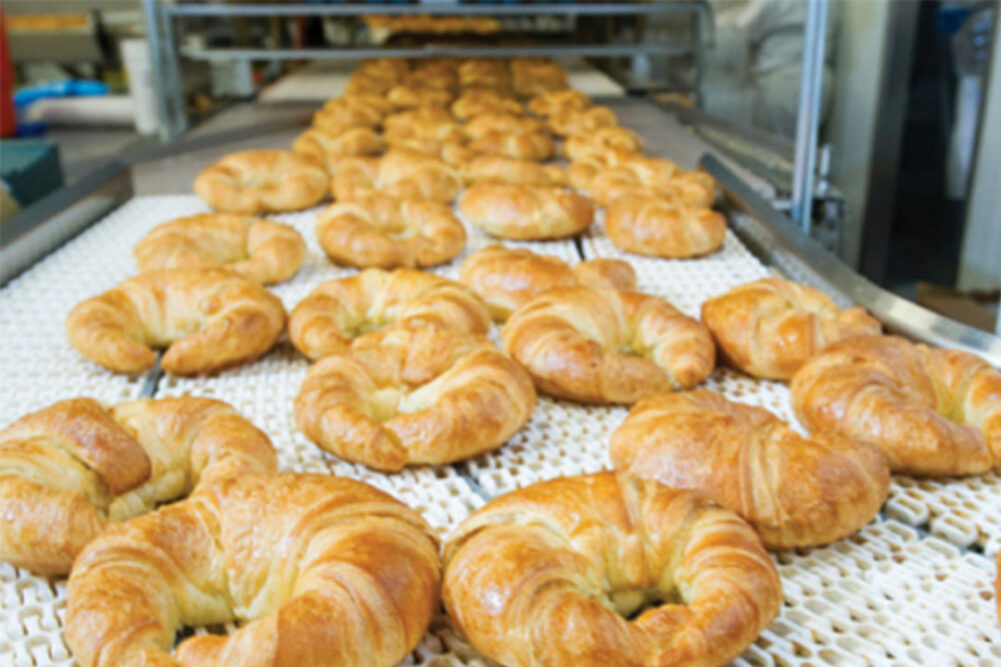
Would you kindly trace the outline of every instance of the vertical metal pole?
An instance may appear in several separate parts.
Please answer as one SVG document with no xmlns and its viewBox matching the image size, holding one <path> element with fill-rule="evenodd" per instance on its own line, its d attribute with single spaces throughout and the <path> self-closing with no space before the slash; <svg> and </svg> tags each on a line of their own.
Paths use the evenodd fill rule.
<svg viewBox="0 0 1001 667">
<path fill-rule="evenodd" d="M 143 0 L 143 4 L 154 84 L 157 101 L 161 139 L 168 140 L 181 133 L 185 129 L 186 121 L 184 116 L 183 99 L 180 91 L 179 68 L 170 15 L 166 13 L 161 17 L 159 0 Z"/>
<path fill-rule="evenodd" d="M 828 0 L 808 0 L 806 24 L 804 30 L 804 50 L 796 134 L 796 143 L 791 214 L 808 235 L 811 229 L 811 211 L 813 196 L 813 183 L 815 171 L 825 48 Z"/>
</svg>

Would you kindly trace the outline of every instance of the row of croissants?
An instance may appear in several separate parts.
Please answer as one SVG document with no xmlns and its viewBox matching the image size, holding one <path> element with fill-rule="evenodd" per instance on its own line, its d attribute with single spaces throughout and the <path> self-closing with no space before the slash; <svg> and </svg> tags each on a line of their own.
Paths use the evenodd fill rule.
<svg viewBox="0 0 1001 667">
<path fill-rule="evenodd" d="M 463 259 L 456 281 L 418 270 L 458 258 L 468 240 L 461 219 L 501 239 L 554 239 L 580 234 L 595 220 L 595 203 L 604 208 L 604 231 L 623 250 L 660 257 L 695 257 L 720 249 L 726 232 L 709 177 L 642 154 L 642 142 L 610 112 L 569 87 L 562 66 L 540 59 L 405 62 L 383 59 L 364 63 L 352 76 L 345 95 L 327 103 L 290 151 L 252 151 L 230 155 L 198 176 L 194 189 L 218 213 L 173 220 L 154 229 L 133 249 L 141 274 L 75 306 L 67 318 L 68 339 L 81 354 L 115 373 L 143 373 L 163 347 L 162 369 L 177 376 L 209 374 L 263 357 L 283 335 L 311 364 L 292 408 L 299 429 L 324 452 L 383 471 L 460 461 L 502 446 L 531 419 L 539 393 L 584 404 L 629 404 L 629 413 L 607 440 L 609 471 L 539 482 L 490 500 L 439 541 L 417 510 L 359 480 L 280 471 L 270 437 L 226 402 L 196 397 L 145 399 L 107 406 L 88 398 L 68 399 L 23 417 L 0 433 L 0 559 L 39 574 L 69 577 L 64 636 L 80 665 L 394 665 L 414 650 L 441 601 L 454 627 L 482 654 L 506 665 L 721 665 L 740 654 L 779 615 L 783 587 L 768 551 L 822 545 L 847 537 L 871 521 L 888 496 L 891 472 L 934 477 L 981 474 L 1001 465 L 1001 373 L 971 353 L 925 347 L 888 334 L 863 308 L 841 308 L 819 290 L 774 277 L 743 284 L 702 303 L 699 319 L 684 314 L 665 299 L 638 291 L 635 269 L 626 261 L 598 259 L 573 264 L 522 248 L 491 245 Z M 290 310 L 265 286 L 294 277 L 308 253 L 303 237 L 289 225 L 249 216 L 312 207 L 332 193 L 335 202 L 316 216 L 316 237 L 331 261 L 363 270 L 316 286 Z M 752 377 L 789 383 L 798 426 L 702 387 L 718 361 Z M 239 622 L 235 633 L 174 639 L 183 627 Z M 568 168 L 545 163 L 556 155 L 556 135 Z M 487 337 L 493 321 L 501 325 L 498 347 Z"/>
</svg>

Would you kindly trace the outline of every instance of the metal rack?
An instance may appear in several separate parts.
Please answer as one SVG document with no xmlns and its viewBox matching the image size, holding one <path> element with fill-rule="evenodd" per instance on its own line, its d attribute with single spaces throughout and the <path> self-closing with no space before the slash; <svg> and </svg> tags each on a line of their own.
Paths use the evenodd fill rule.
<svg viewBox="0 0 1001 667">
<path fill-rule="evenodd" d="M 162 136 L 166 140 L 177 136 L 187 128 L 181 86 L 180 57 L 202 61 L 298 60 L 356 60 L 378 57 L 423 58 L 443 56 L 468 57 L 558 56 L 619 57 L 654 55 L 669 57 L 692 54 L 695 64 L 695 88 L 697 92 L 703 50 L 712 38 L 711 8 L 704 0 L 681 0 L 670 2 L 635 3 L 447 4 L 190 4 L 165 0 L 143 0 L 152 55 L 154 75 L 161 84 L 158 89 Z M 535 46 L 506 47 L 502 46 L 462 47 L 428 45 L 420 48 L 343 48 L 321 49 L 205 48 L 181 50 L 177 44 L 177 22 L 189 18 L 210 18 L 318 16 L 343 18 L 370 15 L 402 15 L 421 14 L 436 16 L 609 16 L 692 15 L 695 21 L 696 38 L 693 44 L 680 46 L 641 42 L 629 44 L 547 44 Z"/>
</svg>

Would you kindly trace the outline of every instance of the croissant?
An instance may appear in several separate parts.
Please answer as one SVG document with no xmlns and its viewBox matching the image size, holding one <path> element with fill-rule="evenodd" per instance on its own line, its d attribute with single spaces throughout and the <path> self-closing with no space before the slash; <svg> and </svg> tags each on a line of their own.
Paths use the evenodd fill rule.
<svg viewBox="0 0 1001 667">
<path fill-rule="evenodd" d="M 461 88 L 490 89 L 500 92 L 510 92 L 512 85 L 511 76 L 506 64 L 498 61 L 482 59 L 478 60 L 467 60 L 458 67 L 459 84 Z"/>
<path fill-rule="evenodd" d="M 374 90 L 370 92 L 358 92 L 330 100 L 324 104 L 323 108 L 314 114 L 312 121 L 315 128 L 334 134 L 338 134 L 350 128 L 357 127 L 377 128 L 385 115 L 391 111 L 392 107 L 382 94 L 386 90 Z M 372 84 L 377 88 L 382 88 L 384 84 Z M 392 81 L 384 85 L 393 86 Z"/>
<path fill-rule="evenodd" d="M 492 90 L 474 90 L 466 90 L 458 99 L 452 103 L 450 110 L 453 116 L 460 120 L 466 120 L 487 113 L 499 113 L 520 115 L 524 111 L 521 103 L 512 98 Z"/>
<path fill-rule="evenodd" d="M 668 486 L 700 491 L 745 518 L 755 529 L 768 549 L 786 549 L 822 545 L 847 536 L 868 523 L 876 515 L 889 493 L 889 469 L 886 459 L 877 447 L 836 434 L 819 432 L 806 439 L 765 409 L 729 401 L 709 389 L 650 396 L 638 402 L 610 439 L 610 459 L 617 470 L 661 482 Z"/>
<path fill-rule="evenodd" d="M 443 114 L 440 118 L 435 113 L 422 117 L 423 108 L 412 112 L 391 116 L 386 119 L 387 126 L 383 136 L 390 149 L 411 151 L 425 155 L 442 156 L 446 146 L 461 146 L 465 144 L 466 138 L 463 128 L 453 121 L 448 113 L 442 109 L 438 110 Z M 404 117 L 404 122 L 398 122 L 398 117 Z"/>
<path fill-rule="evenodd" d="M 643 150 L 643 141 L 636 133 L 627 128 L 612 125 L 578 133 L 574 133 L 568 137 L 563 147 L 563 152 L 568 159 L 575 161 L 585 159 L 590 156 L 605 156 L 611 151 L 625 152 L 634 156 Z"/>
<path fill-rule="evenodd" d="M 543 185 L 556 186 L 563 185 L 565 181 L 564 171 L 560 166 L 549 164 L 540 164 L 535 161 L 506 157 L 499 155 L 485 155 L 474 158 L 465 166 L 464 173 L 465 181 L 469 184 L 482 183 L 503 183 L 513 185 Z"/>
<path fill-rule="evenodd" d="M 513 185 L 494 183 L 477 183 L 468 188 L 459 200 L 459 210 L 466 220 L 492 235 L 503 238 L 521 240 L 538 240 L 562 238 L 580 233 L 589 227 L 593 220 L 594 210 L 592 202 L 585 197 L 558 187 Z"/>
<path fill-rule="evenodd" d="M 708 208 L 680 205 L 658 197 L 644 196 L 618 198 L 608 207 L 605 222 L 606 233 L 611 241 L 621 249 L 638 254 L 671 258 L 683 258 L 701 256 L 715 251 L 722 247 L 726 234 L 726 218 L 718 212 Z"/>
<path fill-rule="evenodd" d="M 955 350 L 943 350 L 913 344 L 897 336 L 858 336 L 831 345 L 809 360 L 793 377 L 791 385 L 793 407 L 799 420 L 811 431 L 828 431 L 875 444 L 886 454 L 892 471 L 923 476 L 949 476 L 985 473 L 1001 462 L 1001 373 L 975 355 Z"/>
<path fill-rule="evenodd" d="M 740 654 L 778 615 L 783 598 L 779 575 L 753 530 L 738 516 L 689 491 L 672 489 L 655 482 L 603 473 L 544 481 L 498 497 L 461 523 L 443 548 L 445 569 L 442 598 L 455 627 L 483 654 L 508 666 L 548 665 L 554 667 L 642 667 L 652 665 L 723 665 Z"/>
<path fill-rule="evenodd" d="M 563 90 L 568 89 L 568 73 L 560 64 L 548 61 L 514 60 L 511 64 L 514 91 L 519 97 L 530 98 L 545 92 Z"/>
<path fill-rule="evenodd" d="M 65 628 L 66 641 L 81 667 L 111 667 L 121 665 L 258 665 L 300 667 L 336 665 L 392 666 L 405 658 L 421 638 L 437 605 L 440 567 L 435 541 L 418 513 L 363 482 L 320 475 L 287 473 L 278 475 L 249 475 L 202 487 L 192 498 L 113 527 L 89 544 L 76 562 L 69 581 Z M 227 623 L 239 620 L 240 628 L 229 635 L 198 635 L 183 640 L 170 657 L 176 634 L 183 626 Z"/>
<path fill-rule="evenodd" d="M 479 154 L 503 156 L 523 160 L 543 161 L 552 157 L 555 153 L 555 144 L 547 132 L 525 132 L 507 133 L 492 131 L 474 139 L 469 143 L 469 147 L 473 153 Z"/>
<path fill-rule="evenodd" d="M 410 70 L 408 63 L 402 59 L 381 58 L 364 62 L 350 75 L 345 90 L 345 97 L 361 94 L 369 94 L 378 95 L 381 99 L 386 92 L 405 77 Z"/>
<path fill-rule="evenodd" d="M 439 62 L 425 62 L 418 65 L 400 80 L 401 84 L 407 86 L 445 91 L 452 93 L 458 88 L 458 77 L 455 65 Z"/>
<path fill-rule="evenodd" d="M 423 129 L 432 129 L 442 125 L 450 127 L 459 127 L 454 121 L 447 109 L 440 106 L 428 106 L 399 112 L 386 116 L 383 121 L 384 130 L 391 133 L 398 132 L 405 132 L 415 127 Z"/>
<path fill-rule="evenodd" d="M 350 277 L 321 283 L 291 311 L 288 327 L 290 340 L 297 349 L 309 358 L 315 360 L 332 353 L 344 351 L 359 335 L 392 325 L 397 328 L 431 327 L 484 335 L 490 328 L 490 315 L 485 305 L 464 285 L 438 276 L 410 269 L 400 269 L 390 272 L 372 268 Z"/>
<path fill-rule="evenodd" d="M 857 335 L 879 335 L 881 325 L 863 309 L 858 307 L 842 310 L 825 294 L 813 288 L 780 278 L 767 278 L 737 286 L 724 294 L 708 300 L 702 304 L 702 320 L 712 331 L 722 358 L 730 365 L 751 375 L 768 379 L 787 380 L 816 353 L 834 342 Z"/>
<path fill-rule="evenodd" d="M 436 202 L 416 200 L 398 200 L 380 193 L 374 193 L 346 203 L 336 203 L 317 215 L 316 234 L 321 246 L 333 261 L 350 266 L 383 268 L 429 266 L 446 262 L 460 253 L 465 246 L 467 237 L 465 229 L 447 206 Z"/>
<path fill-rule="evenodd" d="M 80 303 L 68 315 L 66 326 L 70 343 L 84 356 L 114 372 L 137 373 L 150 369 L 154 362 L 153 347 L 168 347 L 160 362 L 163 370 L 176 375 L 195 375 L 213 372 L 258 358 L 272 347 L 284 329 L 285 313 L 281 301 L 266 289 L 225 270 L 211 269 L 172 269 L 147 273 L 127 280 L 105 292 Z"/>
<path fill-rule="evenodd" d="M 635 272 L 629 264 L 620 260 L 598 259 L 581 262 L 572 267 L 556 257 L 536 254 L 527 249 L 511 248 L 500 245 L 492 245 L 469 256 L 460 266 L 460 281 L 469 286 L 486 304 L 494 320 L 504 322 L 514 310 L 548 289 L 581 285 L 596 289 L 632 290 L 636 284 Z"/>
<path fill-rule="evenodd" d="M 327 356 L 311 368 L 295 402 L 296 421 L 306 436 L 320 447 L 350 461 L 385 471 L 397 471 L 407 464 L 437 464 L 458 461 L 498 447 L 524 425 L 534 409 L 536 397 L 532 382 L 523 369 L 482 337 L 459 332 L 423 328 L 417 329 L 393 329 L 359 338 L 344 353 Z"/>
<path fill-rule="evenodd" d="M 470 139 L 477 139 L 492 133 L 512 134 L 523 133 L 543 133 L 547 130 L 545 124 L 539 119 L 508 113 L 489 112 L 473 117 L 463 126 L 463 130 Z"/>
<path fill-rule="evenodd" d="M 532 98 L 528 104 L 528 110 L 536 116 L 547 117 L 558 115 L 565 115 L 571 112 L 585 109 L 591 105 L 591 101 L 587 94 L 581 91 L 572 89 L 554 90 L 543 92 Z"/>
<path fill-rule="evenodd" d="M 290 278 L 297 273 L 307 254 L 305 242 L 300 234 L 290 226 L 272 221 L 231 214 L 203 214 L 172 220 L 157 226 L 132 249 L 140 272 L 177 268 L 224 268 L 248 280 L 262 284 L 278 283 Z"/>
<path fill-rule="evenodd" d="M 592 133 L 596 130 L 618 126 L 618 118 L 612 110 L 604 106 L 591 106 L 583 109 L 562 110 L 549 116 L 548 121 L 549 128 L 554 134 L 564 137 Z"/>
<path fill-rule="evenodd" d="M 342 161 L 333 179 L 333 191 L 336 199 L 342 201 L 356 199 L 375 192 L 381 192 L 398 199 L 422 199 L 448 203 L 454 200 L 462 184 L 461 174 L 459 170 L 434 157 L 409 151 L 391 150 L 380 158 L 349 158 Z"/>
<path fill-rule="evenodd" d="M 372 128 L 356 126 L 337 132 L 331 132 L 318 128 L 312 128 L 299 135 L 292 144 L 292 152 L 310 158 L 326 167 L 329 174 L 334 174 L 341 161 L 346 157 L 376 156 L 384 150 L 384 143 L 378 132 Z"/>
<path fill-rule="evenodd" d="M 572 287 L 548 290 L 514 311 L 502 329 L 503 349 L 526 368 L 541 392 L 586 403 L 631 403 L 649 394 L 691 387 L 707 378 L 714 366 L 715 352 L 710 333 L 701 323 L 683 314 L 663 299 L 637 293 Z"/>
<path fill-rule="evenodd" d="M 386 95 L 386 99 L 395 109 L 405 109 L 429 106 L 448 106 L 452 100 L 453 96 L 449 90 L 435 87 L 424 86 L 422 81 L 421 85 L 416 85 L 412 83 L 402 83 L 391 88 Z"/>
<path fill-rule="evenodd" d="M 567 181 L 572 187 L 588 193 L 593 178 L 607 169 L 623 164 L 637 157 L 639 154 L 631 150 L 612 148 L 601 148 L 592 150 L 580 156 L 571 163 L 567 169 Z"/>
<path fill-rule="evenodd" d="M 268 438 L 226 404 L 212 399 L 186 398 L 129 400 L 107 409 L 91 398 L 67 399 L 28 415 L 0 431 L 0 523 L 0 560 L 45 575 L 67 574 L 77 554 L 111 523 L 152 511 L 158 504 L 186 496 L 197 484 L 255 471 L 268 472 L 276 469 L 276 456 Z"/>
<path fill-rule="evenodd" d="M 193 184 L 194 192 L 214 209 L 225 212 L 252 214 L 300 210 L 315 205 L 325 198 L 329 191 L 329 175 L 320 164 L 291 152 L 275 150 L 250 150 L 230 154 L 200 172 Z"/>
<path fill-rule="evenodd" d="M 587 188 L 590 195 L 597 201 L 607 206 L 620 197 L 631 197 L 654 196 L 672 200 L 677 203 L 706 207 L 712 206 L 715 196 L 715 180 L 703 171 L 683 172 L 671 161 L 637 155 L 624 163 L 601 171 L 592 178 Z"/>
</svg>

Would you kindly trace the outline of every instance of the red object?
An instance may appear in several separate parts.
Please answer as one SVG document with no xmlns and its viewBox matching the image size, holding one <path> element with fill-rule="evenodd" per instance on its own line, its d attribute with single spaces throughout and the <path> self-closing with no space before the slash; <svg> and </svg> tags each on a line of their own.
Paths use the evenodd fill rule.
<svg viewBox="0 0 1001 667">
<path fill-rule="evenodd" d="M 16 129 L 16 119 L 13 102 L 13 88 L 14 80 L 12 64 L 10 59 L 2 7 L 0 7 L 0 136 L 5 137 L 14 136 Z"/>
</svg>

